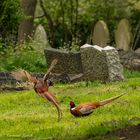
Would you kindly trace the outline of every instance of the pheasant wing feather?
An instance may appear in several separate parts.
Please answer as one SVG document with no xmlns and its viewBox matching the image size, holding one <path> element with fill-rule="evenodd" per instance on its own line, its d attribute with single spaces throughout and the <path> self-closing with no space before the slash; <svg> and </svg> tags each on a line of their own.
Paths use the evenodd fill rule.
<svg viewBox="0 0 140 140">
<path fill-rule="evenodd" d="M 84 107 L 79 110 L 82 114 L 88 114 L 93 112 L 93 109 L 89 108 L 86 108 Z"/>
</svg>

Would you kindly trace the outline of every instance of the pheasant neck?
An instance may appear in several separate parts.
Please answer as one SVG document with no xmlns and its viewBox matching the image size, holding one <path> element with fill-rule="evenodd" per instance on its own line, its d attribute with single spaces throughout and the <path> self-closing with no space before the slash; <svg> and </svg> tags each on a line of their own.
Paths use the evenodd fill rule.
<svg viewBox="0 0 140 140">
<path fill-rule="evenodd" d="M 74 103 L 73 105 L 70 106 L 70 109 L 72 109 L 76 107 Z"/>
</svg>

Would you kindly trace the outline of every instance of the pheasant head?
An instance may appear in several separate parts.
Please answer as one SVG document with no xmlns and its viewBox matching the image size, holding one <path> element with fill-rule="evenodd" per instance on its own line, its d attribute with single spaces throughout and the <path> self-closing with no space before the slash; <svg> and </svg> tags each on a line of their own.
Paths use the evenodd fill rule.
<svg viewBox="0 0 140 140">
<path fill-rule="evenodd" d="M 71 100 L 69 104 L 71 109 L 75 107 L 76 107 L 75 103 L 72 101 Z"/>
</svg>

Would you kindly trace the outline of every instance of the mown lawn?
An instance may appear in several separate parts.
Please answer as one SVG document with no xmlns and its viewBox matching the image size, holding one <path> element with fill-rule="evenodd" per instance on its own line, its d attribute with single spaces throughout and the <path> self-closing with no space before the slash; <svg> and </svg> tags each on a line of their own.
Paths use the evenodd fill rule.
<svg viewBox="0 0 140 140">
<path fill-rule="evenodd" d="M 124 127 L 128 125 L 134 125 L 140 123 L 140 120 L 134 118 L 140 117 L 140 73 L 134 74 L 127 74 L 128 77 L 125 81 L 121 82 L 108 83 L 104 84 L 99 82 L 91 82 L 87 88 L 86 83 L 82 82 L 74 84 L 64 85 L 60 84 L 56 84 L 55 87 L 51 87 L 50 91 L 54 93 L 60 101 L 63 112 L 63 117 L 61 121 L 57 123 L 57 113 L 54 107 L 47 101 L 39 97 L 35 93 L 33 90 L 29 91 L 13 92 L 14 93 L 9 92 L 0 94 L 0 140 L 34 140 L 59 139 L 61 140 L 66 139 L 73 140 L 93 138 L 98 139 L 102 139 L 101 137 L 106 134 L 106 133 L 115 129 Z M 69 111 L 69 101 L 74 99 L 75 103 L 80 103 L 92 101 L 99 101 L 110 97 L 115 96 L 122 93 L 128 93 L 112 103 L 109 104 L 95 110 L 95 112 L 89 116 L 80 118 L 76 118 L 71 115 Z"/>
</svg>

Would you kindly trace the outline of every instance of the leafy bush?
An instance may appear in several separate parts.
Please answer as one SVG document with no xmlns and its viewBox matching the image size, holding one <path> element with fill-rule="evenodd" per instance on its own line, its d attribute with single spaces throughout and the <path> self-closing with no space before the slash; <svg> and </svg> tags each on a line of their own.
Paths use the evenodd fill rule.
<svg viewBox="0 0 140 140">
<path fill-rule="evenodd" d="M 12 42 L 16 40 L 18 25 L 19 21 L 22 17 L 23 16 L 20 6 L 20 1 L 18 0 L 1 0 L 0 3 L 1 8 L 0 9 L 0 36 L 3 42 L 8 44 L 8 43 L 12 41 Z M 5 45 L 4 43 L 3 45 Z"/>
<path fill-rule="evenodd" d="M 27 43 L 21 46 L 16 46 L 15 48 L 11 46 L 8 46 L 10 47 L 4 49 L 4 50 L 0 52 L 0 71 L 10 71 L 18 68 L 22 68 L 28 70 L 32 72 L 36 71 L 37 72 L 46 71 L 47 67 L 46 66 L 45 58 L 43 52 L 40 51 L 32 47 L 32 43 Z"/>
</svg>

